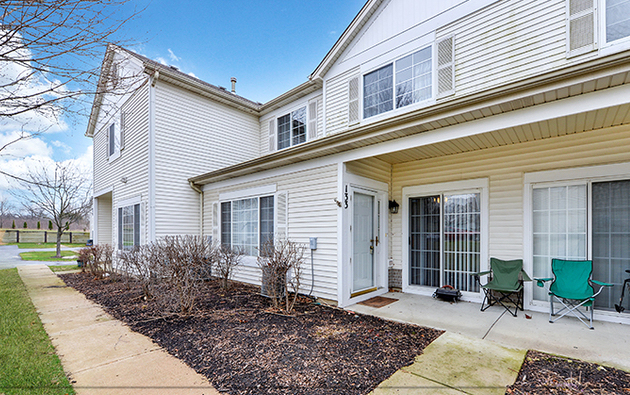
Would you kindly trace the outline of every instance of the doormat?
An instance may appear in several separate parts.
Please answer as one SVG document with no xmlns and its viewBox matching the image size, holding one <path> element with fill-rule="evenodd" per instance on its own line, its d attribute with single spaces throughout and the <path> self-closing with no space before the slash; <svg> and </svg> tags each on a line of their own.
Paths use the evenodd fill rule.
<svg viewBox="0 0 630 395">
<path fill-rule="evenodd" d="M 358 304 L 376 308 L 379 308 L 385 306 L 394 302 L 398 301 L 398 299 L 391 298 L 379 296 L 377 296 L 366 300 L 358 303 Z"/>
</svg>

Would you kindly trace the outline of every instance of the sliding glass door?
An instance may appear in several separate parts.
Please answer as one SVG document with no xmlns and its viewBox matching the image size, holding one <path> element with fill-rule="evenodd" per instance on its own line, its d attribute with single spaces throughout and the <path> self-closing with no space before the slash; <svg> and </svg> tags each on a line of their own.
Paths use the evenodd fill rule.
<svg viewBox="0 0 630 395">
<path fill-rule="evenodd" d="M 615 287 L 605 289 L 596 299 L 595 307 L 604 310 L 613 310 L 618 300 L 623 280 L 626 276 L 625 270 L 630 269 L 630 180 L 621 181 L 587 182 L 571 185 L 534 187 L 532 196 L 533 254 L 533 277 L 552 277 L 551 268 L 551 259 L 555 258 L 580 260 L 593 259 L 593 279 L 615 284 Z M 549 300 L 545 288 L 533 287 L 534 300 Z"/>
<path fill-rule="evenodd" d="M 479 271 L 481 251 L 481 202 L 480 193 L 451 193 L 409 199 L 410 209 L 409 227 L 410 231 L 410 274 L 409 279 L 410 285 L 437 287 L 444 285 L 450 285 L 463 291 L 478 292 L 479 288 L 471 274 Z"/>
</svg>

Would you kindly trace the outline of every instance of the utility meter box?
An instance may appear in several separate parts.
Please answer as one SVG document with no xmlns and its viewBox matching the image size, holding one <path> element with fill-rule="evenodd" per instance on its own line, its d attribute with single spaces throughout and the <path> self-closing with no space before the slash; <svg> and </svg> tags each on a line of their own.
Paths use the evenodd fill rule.
<svg viewBox="0 0 630 395">
<path fill-rule="evenodd" d="M 315 237 L 311 237 L 310 240 L 310 249 L 312 250 L 316 250 L 317 248 L 317 238 Z"/>
</svg>

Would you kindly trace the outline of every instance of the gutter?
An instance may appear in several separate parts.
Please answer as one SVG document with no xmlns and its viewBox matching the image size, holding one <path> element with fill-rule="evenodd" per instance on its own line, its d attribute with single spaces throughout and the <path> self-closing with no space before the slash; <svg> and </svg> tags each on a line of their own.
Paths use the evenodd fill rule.
<svg viewBox="0 0 630 395">
<path fill-rule="evenodd" d="M 189 185 L 195 192 L 199 193 L 200 200 L 199 207 L 199 234 L 201 238 L 203 235 L 204 213 L 204 193 L 202 189 L 194 183 L 191 181 L 189 181 Z"/>
</svg>

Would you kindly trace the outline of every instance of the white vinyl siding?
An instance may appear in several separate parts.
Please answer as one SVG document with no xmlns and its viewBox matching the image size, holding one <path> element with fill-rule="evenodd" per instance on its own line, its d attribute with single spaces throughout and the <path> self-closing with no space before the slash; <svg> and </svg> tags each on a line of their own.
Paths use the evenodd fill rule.
<svg viewBox="0 0 630 395">
<path fill-rule="evenodd" d="M 107 244 L 114 245 L 112 241 L 112 201 L 111 194 L 107 194 L 97 198 L 97 219 L 96 223 L 97 227 L 97 237 L 94 242 L 98 244 Z"/>
<path fill-rule="evenodd" d="M 189 187 L 188 178 L 257 157 L 260 151 L 260 131 L 258 117 L 209 100 L 201 96 L 161 81 L 156 85 L 155 144 L 155 173 L 156 237 L 171 235 L 200 234 L 200 201 L 199 194 Z"/>
<path fill-rule="evenodd" d="M 146 203 L 148 199 L 148 85 L 146 84 L 138 89 L 122 106 L 116 113 L 112 114 L 112 120 L 120 126 L 121 112 L 125 112 L 125 154 L 113 161 L 108 161 L 108 132 L 111 122 L 101 122 L 104 126 L 93 135 L 93 146 L 94 191 L 112 190 L 108 203 L 108 219 L 104 220 L 105 211 L 99 197 L 98 242 L 117 246 L 118 214 L 116 208 L 120 206 L 120 202 L 136 196 L 142 196 L 142 202 Z M 148 236 L 147 226 L 143 224 L 140 243 L 144 243 Z M 142 204 L 141 209 L 141 215 L 146 216 L 146 204 Z M 122 177 L 126 178 L 126 184 L 121 181 Z M 103 228 L 109 226 L 108 230 Z"/>
<path fill-rule="evenodd" d="M 325 106 L 326 112 L 325 116 L 326 130 L 327 135 L 339 133 L 347 128 L 349 124 L 348 112 L 349 94 L 349 80 L 353 78 L 357 78 L 360 68 L 356 67 L 332 78 L 326 81 Z"/>
<path fill-rule="evenodd" d="M 393 165 L 393 177 L 392 198 L 401 203 L 401 191 L 403 186 L 428 184 L 485 177 L 489 177 L 489 255 L 509 259 L 523 258 L 524 190 L 523 173 L 562 168 L 579 167 L 628 161 L 628 153 L 630 149 L 630 127 L 624 126 L 556 137 L 543 140 L 429 159 Z M 401 215 L 391 215 L 392 225 L 392 246 L 391 251 L 397 268 L 402 268 L 402 248 L 406 248 L 400 234 L 403 219 Z"/>
<path fill-rule="evenodd" d="M 315 285 L 313 294 L 324 298 L 337 300 L 337 213 L 338 207 L 333 201 L 337 196 L 337 165 L 335 164 L 266 178 L 263 173 L 259 180 L 218 189 L 209 184 L 204 195 L 205 207 L 212 208 L 212 203 L 219 200 L 219 193 L 227 193 L 276 183 L 277 192 L 275 196 L 276 202 L 275 224 L 276 237 L 284 237 L 282 228 L 287 229 L 286 236 L 290 240 L 308 245 L 310 237 L 318 237 L 318 248 L 314 254 Z M 260 284 L 260 269 L 253 261 L 240 266 L 235 274 L 235 280 L 256 284 Z M 204 211 L 205 234 L 211 234 L 212 210 L 208 209 Z M 310 261 L 303 268 L 304 284 L 309 284 L 307 293 L 310 289 Z"/>
<path fill-rule="evenodd" d="M 566 54 L 566 0 L 523 0 L 519 1 L 502 1 L 496 2 L 469 15 L 438 29 L 436 33 L 436 42 L 450 36 L 457 37 L 455 48 L 455 77 L 456 95 L 465 95 L 544 73 L 563 66 L 567 63 Z"/>
</svg>

